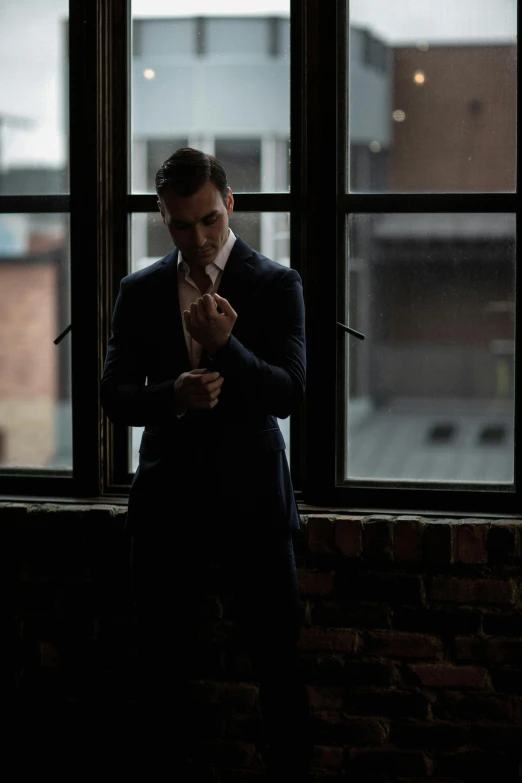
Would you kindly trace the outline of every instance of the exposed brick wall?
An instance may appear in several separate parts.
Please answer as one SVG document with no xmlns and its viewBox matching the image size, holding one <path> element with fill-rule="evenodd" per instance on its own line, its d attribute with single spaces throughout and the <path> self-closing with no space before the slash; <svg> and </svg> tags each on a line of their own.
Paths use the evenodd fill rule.
<svg viewBox="0 0 522 783">
<path fill-rule="evenodd" d="M 301 663 L 306 677 L 314 719 L 314 781 L 336 780 L 417 783 L 469 783 L 477 780 L 522 781 L 522 621 L 521 602 L 522 520 L 441 519 L 407 516 L 370 516 L 309 514 L 295 540 L 302 608 Z M 48 716 L 59 706 L 68 705 L 88 715 L 97 710 L 138 710 L 134 682 L 136 621 L 129 600 L 128 558 L 123 531 L 125 507 L 0 503 L 1 571 L 9 600 L 2 610 L 4 649 L 9 651 L 2 674 L 4 691 L 31 716 L 37 708 Z M 209 758 L 224 759 L 229 770 L 219 779 L 210 768 L 204 780 L 257 780 L 262 769 L 256 744 L 260 735 L 257 686 L 249 660 L 226 617 L 226 600 L 216 591 L 202 608 L 200 675 L 193 683 L 194 698 L 201 703 L 201 743 Z"/>
<path fill-rule="evenodd" d="M 393 142 L 390 152 L 389 185 L 391 190 L 411 192 L 492 191 L 511 191 L 515 188 L 516 151 L 516 46 L 473 46 L 431 46 L 428 51 L 421 51 L 416 47 L 395 48 L 393 52 L 393 110 L 403 110 L 406 116 L 404 122 L 393 122 Z M 418 69 L 425 74 L 425 82 L 421 85 L 415 84 L 413 77 Z"/>
<path fill-rule="evenodd" d="M 55 261 L 31 263 L 0 263 L 0 393 L 0 431 L 3 443 L 0 461 L 9 464 L 28 466 L 44 466 L 54 453 L 55 406 L 58 387 L 58 350 L 53 341 L 59 330 L 56 322 L 57 298 L 57 270 Z"/>
</svg>

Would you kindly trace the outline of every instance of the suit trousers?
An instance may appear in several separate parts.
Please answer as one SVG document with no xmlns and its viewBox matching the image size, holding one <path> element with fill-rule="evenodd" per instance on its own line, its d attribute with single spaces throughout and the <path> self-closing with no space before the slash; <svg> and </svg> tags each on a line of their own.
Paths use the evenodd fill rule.
<svg viewBox="0 0 522 783">
<path fill-rule="evenodd" d="M 213 502 L 205 502 L 202 492 L 192 502 L 172 503 L 175 514 L 151 504 L 149 524 L 144 524 L 130 535 L 131 565 L 135 600 L 141 631 L 139 647 L 142 674 L 144 718 L 137 734 L 141 748 L 150 762 L 193 769 L 194 780 L 202 780 L 200 762 L 218 769 L 250 763 L 237 756 L 238 744 L 233 742 L 237 726 L 231 717 L 241 710 L 230 687 L 219 689 L 219 682 L 241 679 L 258 684 L 262 734 L 251 739 L 259 746 L 269 780 L 305 780 L 312 753 L 308 699 L 298 655 L 301 612 L 291 531 L 271 527 L 253 510 L 238 511 L 212 494 Z M 239 676 L 236 668 L 230 669 L 226 651 L 232 638 L 232 650 L 242 649 L 248 654 L 242 658 L 246 670 Z M 199 700 L 203 678 L 211 681 L 215 690 L 210 707 Z M 221 733 L 221 753 L 216 754 L 216 743 L 205 742 L 206 736 L 214 736 Z M 212 662 L 211 649 L 216 651 L 217 662 Z M 222 602 L 214 600 L 217 592 Z M 190 780 L 189 771 L 183 779 Z"/>
</svg>

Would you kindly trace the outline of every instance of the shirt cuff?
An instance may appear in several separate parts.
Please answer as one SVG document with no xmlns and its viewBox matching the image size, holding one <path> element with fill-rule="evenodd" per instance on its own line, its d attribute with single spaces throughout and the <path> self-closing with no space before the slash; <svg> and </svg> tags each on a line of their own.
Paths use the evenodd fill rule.
<svg viewBox="0 0 522 783">
<path fill-rule="evenodd" d="M 215 357 L 218 357 L 221 353 L 222 352 L 227 349 L 230 343 L 231 339 L 231 335 L 230 335 L 226 343 L 215 351 L 213 355 L 207 352 L 207 355 L 211 363 L 214 363 L 215 359 Z"/>
</svg>

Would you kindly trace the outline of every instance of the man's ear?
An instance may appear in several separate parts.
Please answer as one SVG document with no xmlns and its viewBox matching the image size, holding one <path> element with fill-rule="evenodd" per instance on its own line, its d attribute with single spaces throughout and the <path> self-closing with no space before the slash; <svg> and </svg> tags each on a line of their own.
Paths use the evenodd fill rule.
<svg viewBox="0 0 522 783">
<path fill-rule="evenodd" d="M 157 203 L 157 205 L 161 215 L 163 222 L 165 222 L 165 215 L 163 207 L 161 202 L 158 198 Z"/>
<path fill-rule="evenodd" d="M 234 200 L 232 191 L 230 187 L 228 189 L 228 194 L 226 199 L 226 203 L 227 213 L 229 215 L 233 212 L 234 204 Z"/>
</svg>

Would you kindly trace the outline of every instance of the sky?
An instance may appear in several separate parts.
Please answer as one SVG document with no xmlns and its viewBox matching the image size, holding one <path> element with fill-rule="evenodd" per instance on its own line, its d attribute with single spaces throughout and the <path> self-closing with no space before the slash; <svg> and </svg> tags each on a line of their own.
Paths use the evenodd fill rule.
<svg viewBox="0 0 522 783">
<path fill-rule="evenodd" d="M 462 40 L 482 40 L 513 41 L 516 24 L 516 0 L 350 0 L 350 17 L 351 23 L 371 28 L 373 32 L 389 43 L 415 43 L 421 40 L 437 41 Z M 218 15 L 289 14 L 290 0 L 219 0 L 192 0 L 190 4 L 190 15 Z M 180 15 L 187 16 L 187 3 L 171 0 L 132 0 L 132 11 L 134 16 L 142 18 Z"/>
<path fill-rule="evenodd" d="M 67 16 L 68 0 L 0 0 L 0 117 L 6 114 L 24 118 L 34 123 L 31 131 L 8 127 L 0 128 L 0 165 L 62 165 L 69 141 L 63 132 L 63 63 L 64 59 L 63 22 Z M 353 24 L 368 27 L 374 34 L 391 44 L 430 42 L 468 41 L 515 42 L 516 0 L 350 0 L 350 19 Z M 203 15 L 289 15 L 290 0 L 192 0 L 189 4 L 175 0 L 132 0 L 132 12 L 135 18 L 170 16 Z"/>
</svg>

